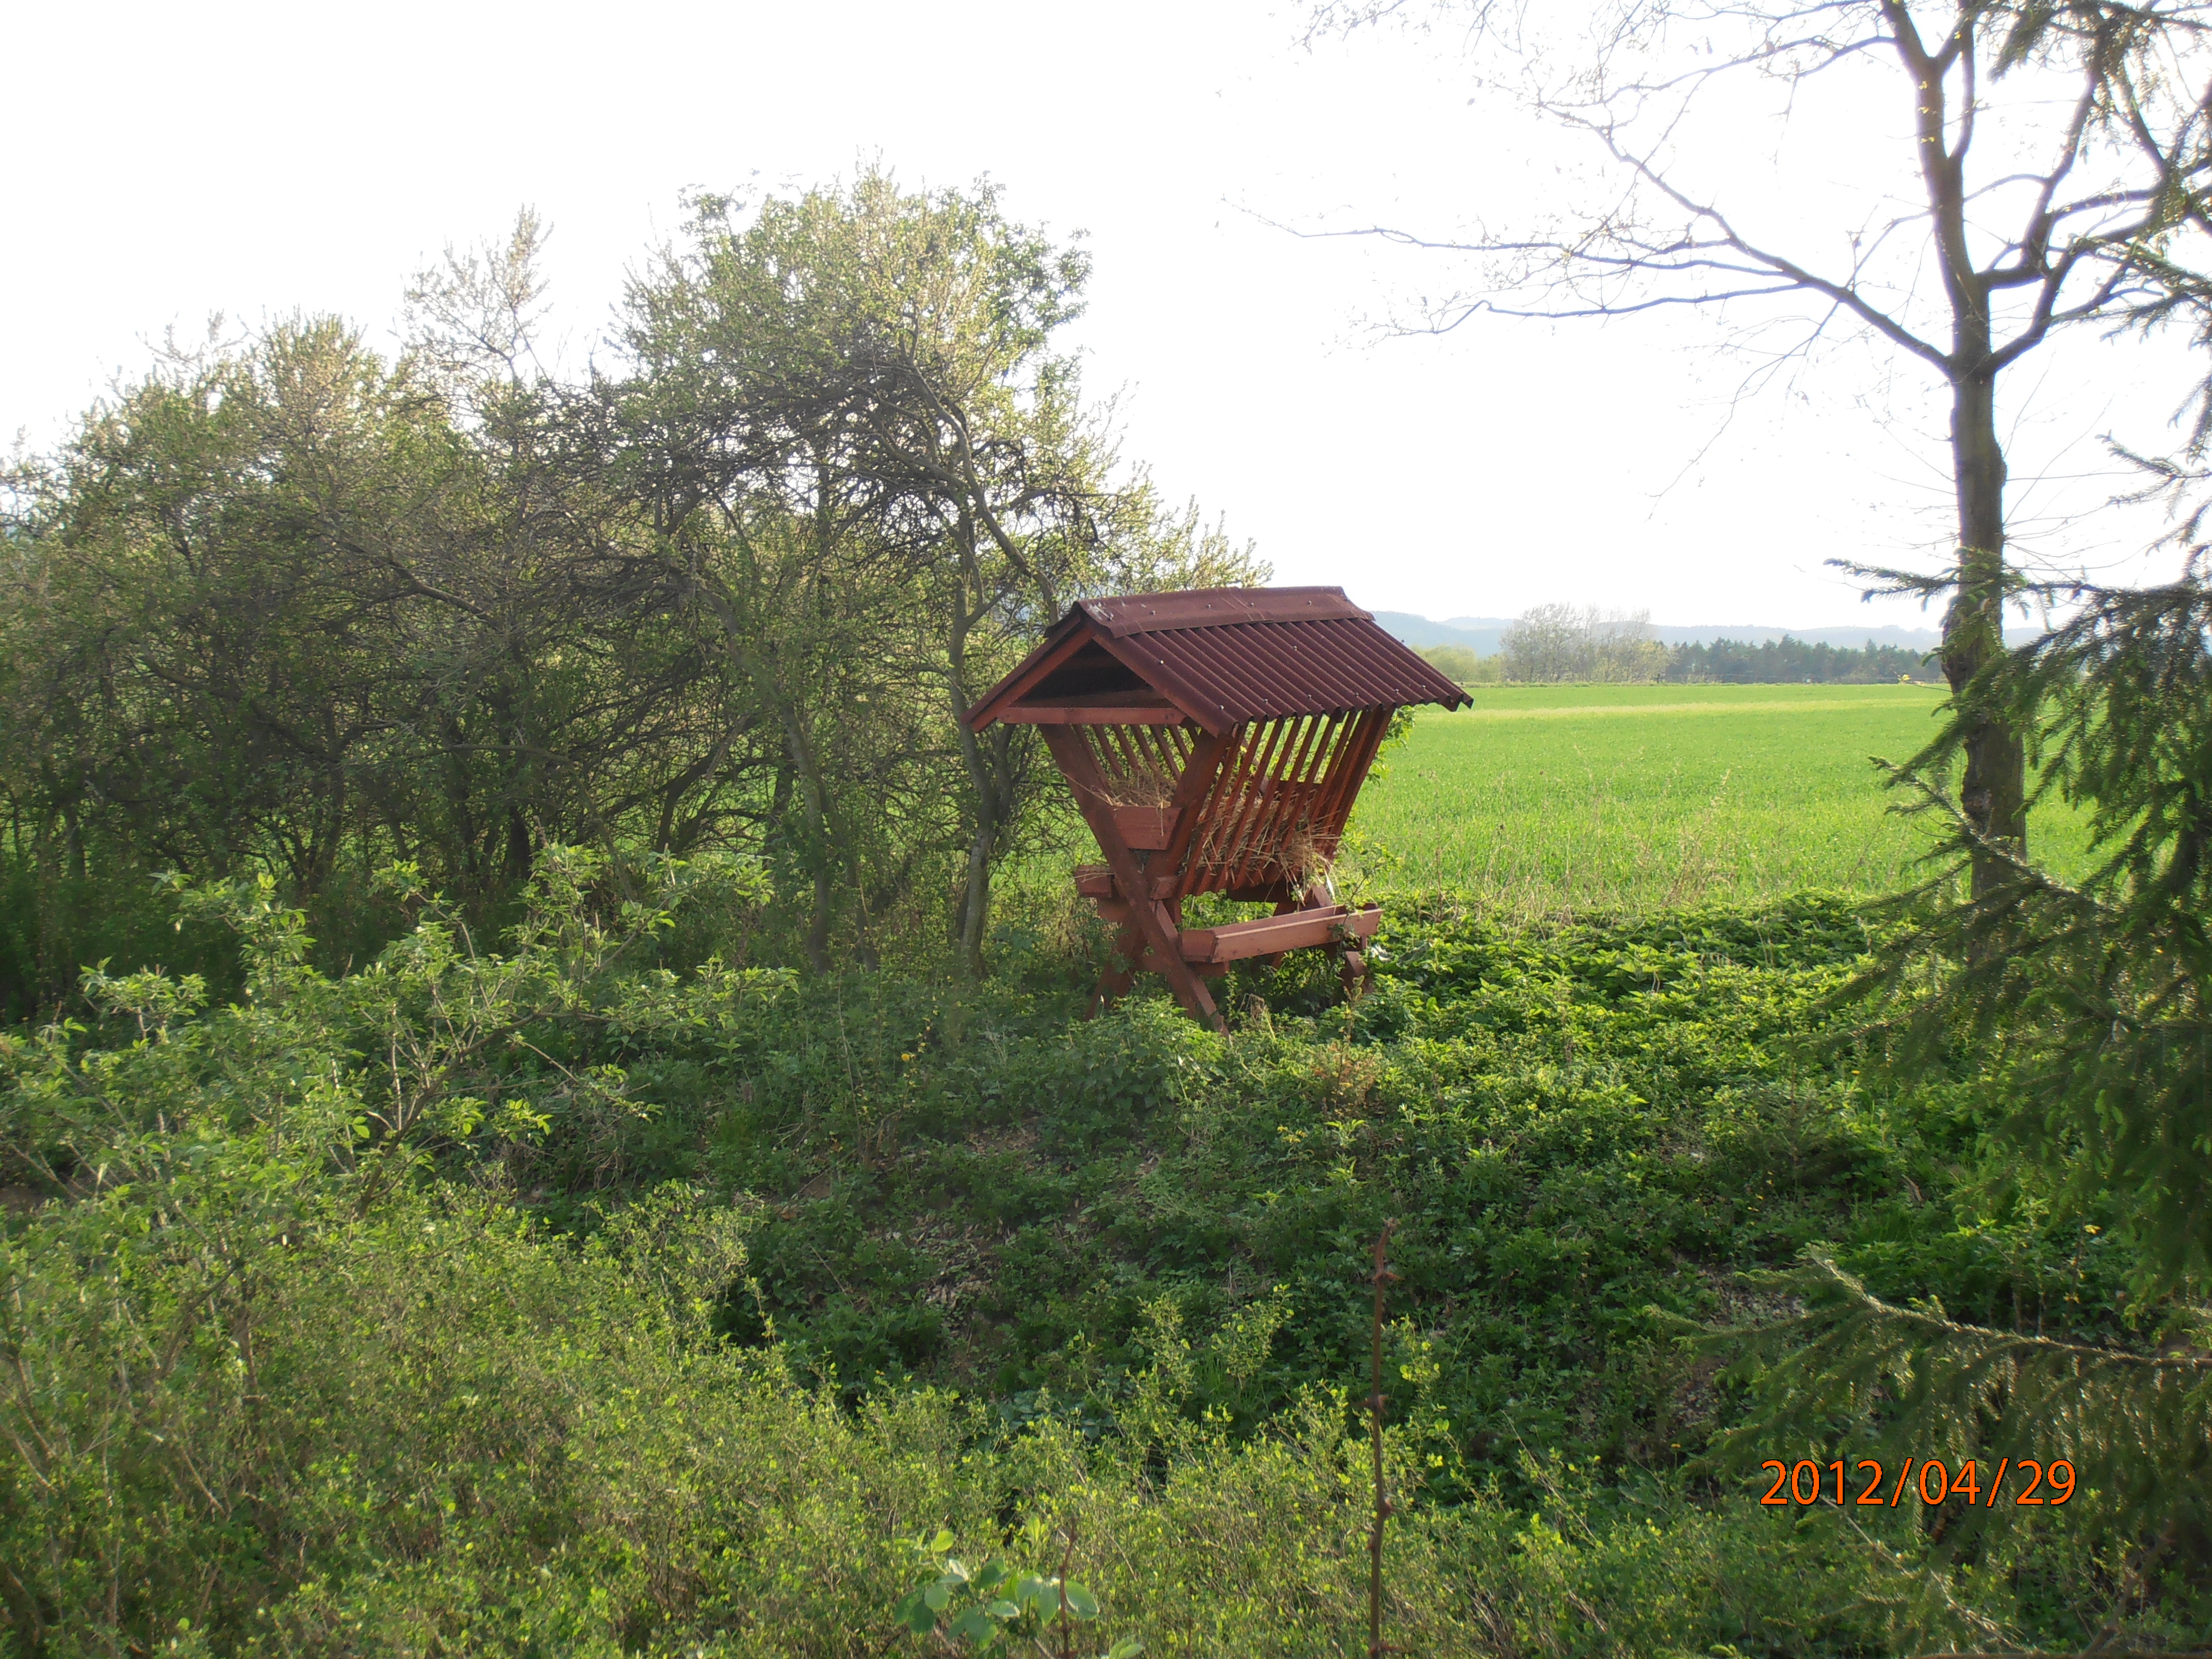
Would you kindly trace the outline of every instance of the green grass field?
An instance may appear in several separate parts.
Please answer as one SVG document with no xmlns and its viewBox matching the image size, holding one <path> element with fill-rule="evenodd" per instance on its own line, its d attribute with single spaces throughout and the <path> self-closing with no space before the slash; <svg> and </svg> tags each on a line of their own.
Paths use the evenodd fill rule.
<svg viewBox="0 0 2212 1659">
<path fill-rule="evenodd" d="M 1660 907 L 1758 898 L 1811 889 L 1872 894 L 1903 883 L 1929 827 L 1896 815 L 1871 755 L 1903 761 L 1936 733 L 1942 689 L 1914 685 L 1481 686 L 1471 711 L 1426 711 L 1362 796 L 1346 861 L 1366 883 L 1396 889 L 1443 887 L 1466 890 L 1507 909 L 1528 913 Z M 2030 830 L 2038 855 L 2063 872 L 2079 863 L 2081 832 L 2063 809 L 2043 811 Z"/>
</svg>

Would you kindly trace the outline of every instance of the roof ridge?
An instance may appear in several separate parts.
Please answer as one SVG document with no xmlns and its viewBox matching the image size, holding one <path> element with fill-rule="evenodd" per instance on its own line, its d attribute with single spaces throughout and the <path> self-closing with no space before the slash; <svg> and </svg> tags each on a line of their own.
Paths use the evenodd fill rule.
<svg viewBox="0 0 2212 1659">
<path fill-rule="evenodd" d="M 1341 586 L 1217 588 L 1111 596 L 1079 601 L 1077 607 L 1105 633 L 1117 638 L 1139 634 L 1247 623 L 1292 623 L 1337 620 L 1372 620 L 1372 615 L 1351 602 Z"/>
</svg>

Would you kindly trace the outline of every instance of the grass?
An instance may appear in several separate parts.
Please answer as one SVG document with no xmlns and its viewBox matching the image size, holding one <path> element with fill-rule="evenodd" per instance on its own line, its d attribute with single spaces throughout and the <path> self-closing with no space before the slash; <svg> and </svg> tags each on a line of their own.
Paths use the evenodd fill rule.
<svg viewBox="0 0 2212 1659">
<path fill-rule="evenodd" d="M 1891 810 L 1899 801 L 1869 757 L 1906 758 L 1936 732 L 1942 688 L 1902 685 L 1593 685 L 1479 687 L 1472 710 L 1422 712 L 1408 739 L 1367 787 L 1352 823 L 1350 862 L 1368 881 L 1399 889 L 1454 888 L 1511 913 L 1531 915 L 1761 902 L 1797 890 L 1878 893 L 1905 883 L 1928 832 Z M 2082 839 L 2078 823 L 2061 807 L 2042 811 L 2031 829 L 2037 853 L 2063 873 L 2079 866 Z"/>
</svg>

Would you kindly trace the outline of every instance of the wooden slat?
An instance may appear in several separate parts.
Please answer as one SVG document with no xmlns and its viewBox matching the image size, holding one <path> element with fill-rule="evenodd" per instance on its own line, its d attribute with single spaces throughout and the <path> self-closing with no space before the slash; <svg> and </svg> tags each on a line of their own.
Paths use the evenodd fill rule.
<svg viewBox="0 0 2212 1659">
<path fill-rule="evenodd" d="M 1301 779 L 1310 757 L 1323 749 L 1337 727 L 1336 717 L 1307 717 L 1295 744 L 1279 760 L 1261 793 L 1261 810 L 1243 835 L 1237 861 L 1231 866 L 1227 879 L 1231 886 L 1267 876 L 1269 865 L 1282 869 L 1282 846 L 1294 817 Z"/>
<path fill-rule="evenodd" d="M 1228 749 L 1212 789 L 1205 797 L 1185 862 L 1184 892 L 1204 890 L 1220 841 L 1223 817 L 1238 799 L 1243 780 L 1249 776 L 1267 727 L 1248 724 L 1234 729 L 1227 737 Z"/>
<path fill-rule="evenodd" d="M 1295 816 L 1313 840 L 1316 856 L 1324 868 L 1300 871 L 1292 886 L 1312 885 L 1322 882 L 1326 866 L 1334 860 L 1341 827 L 1340 820 L 1332 828 L 1328 805 L 1331 769 L 1358 739 L 1359 717 L 1356 713 L 1347 718 L 1332 717 L 1332 731 L 1328 743 L 1312 757 L 1298 783 Z M 1285 879 L 1290 882 L 1290 873 L 1285 866 Z"/>
<path fill-rule="evenodd" d="M 1122 792 L 1132 787 L 1141 785 L 1149 772 L 1141 740 L 1145 734 L 1141 726 L 1115 726 L 1099 727 L 1102 751 L 1112 754 L 1114 763 L 1107 775 L 1109 782 Z"/>
<path fill-rule="evenodd" d="M 1102 775 L 1110 784 L 1130 781 L 1139 771 L 1139 763 L 1133 753 L 1134 732 L 1117 726 L 1103 726 L 1089 734 L 1094 755 L 1100 761 Z"/>
<path fill-rule="evenodd" d="M 1227 885 L 1239 884 L 1261 861 L 1259 854 L 1270 845 L 1269 828 L 1280 813 L 1285 780 L 1292 773 L 1300 757 L 1323 727 L 1321 720 L 1300 717 L 1291 721 L 1287 742 L 1273 758 L 1256 788 L 1250 792 L 1256 805 L 1241 825 L 1222 878 Z"/>
<path fill-rule="evenodd" d="M 1180 770 L 1171 756 L 1164 748 L 1164 739 L 1158 732 L 1150 727 L 1132 727 L 1127 733 L 1144 759 L 1146 768 L 1161 780 L 1172 780 Z"/>
<path fill-rule="evenodd" d="M 1178 896 L 1188 889 L 1188 855 L 1200 817 L 1200 808 L 1230 748 L 1231 738 L 1200 731 L 1182 754 L 1181 770 L 1170 809 L 1176 814 L 1173 832 L 1152 866 L 1173 874 Z"/>
<path fill-rule="evenodd" d="M 1318 909 L 1306 909 L 1212 928 L 1185 930 L 1180 936 L 1182 956 L 1194 962 L 1222 963 L 1334 942 L 1346 937 L 1365 940 L 1378 930 L 1381 916 L 1379 907 L 1370 905 L 1356 911 L 1338 904 Z"/>
<path fill-rule="evenodd" d="M 1357 730 L 1328 777 L 1322 810 L 1317 816 L 1322 820 L 1327 836 L 1326 853 L 1334 857 L 1358 793 L 1387 731 L 1390 710 L 1384 708 L 1372 708 L 1361 712 Z"/>
<path fill-rule="evenodd" d="M 1304 799 L 1303 779 L 1309 768 L 1327 749 L 1339 726 L 1335 716 L 1309 720 L 1287 758 L 1276 767 L 1270 790 L 1263 793 L 1262 811 L 1241 839 L 1237 860 L 1231 866 L 1226 880 L 1232 886 L 1265 877 L 1269 863 L 1283 869 L 1282 844 L 1295 823 L 1297 804 Z"/>
<path fill-rule="evenodd" d="M 1233 791 L 1226 817 L 1217 817 L 1214 834 L 1206 850 L 1206 862 L 1225 873 L 1237 866 L 1251 824 L 1263 803 L 1263 790 L 1273 774 L 1276 757 L 1298 718 L 1288 717 L 1271 721 L 1256 732 L 1249 765 Z"/>
<path fill-rule="evenodd" d="M 1364 775 L 1364 763 L 1359 759 L 1368 743 L 1370 730 L 1364 710 L 1350 715 L 1324 767 L 1318 771 L 1313 782 L 1310 816 L 1317 850 L 1324 860 L 1334 860 L 1352 801 L 1342 787 L 1347 778 Z"/>
</svg>

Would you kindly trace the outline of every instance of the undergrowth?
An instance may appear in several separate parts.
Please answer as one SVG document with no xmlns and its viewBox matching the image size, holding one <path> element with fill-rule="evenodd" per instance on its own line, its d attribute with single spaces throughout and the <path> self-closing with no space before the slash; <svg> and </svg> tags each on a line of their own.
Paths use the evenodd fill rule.
<svg viewBox="0 0 2212 1659">
<path fill-rule="evenodd" d="M 245 933 L 249 970 L 235 1002 L 160 974 L 93 979 L 102 1023 L 5 1038 L 0 1151 L 9 1206 L 0 1255 L 0 1652 L 884 1654 L 925 1648 L 894 1616 L 915 1605 L 917 1536 L 983 1562 L 1073 1530 L 1101 1645 L 1136 1637 L 1151 1654 L 1334 1654 L 1364 1650 L 1367 1455 L 1349 1391 L 1364 1387 L 1370 1241 L 1395 1218 L 1389 1357 L 1389 1640 L 1407 1653 L 1878 1654 L 1943 1641 L 2078 1642 L 2125 1597 L 2058 1510 L 1992 1534 L 1968 1560 L 1941 1557 L 1927 1514 L 1759 1507 L 1756 1472 L 1705 1454 L 1742 1409 L 1717 1354 L 1677 1340 L 1679 1322 L 1744 1323 L 1763 1311 L 1742 1276 L 1821 1244 L 1879 1295 L 2057 1333 L 2106 1330 L 2123 1248 L 1993 1170 L 1973 1068 L 1881 1092 L 1826 1002 L 1868 945 L 1843 900 L 1505 930 L 1434 902 L 1393 907 L 1373 994 L 1346 1011 L 1312 965 L 1234 980 L 1225 1038 L 1146 998 L 1087 1024 L 1067 979 L 991 984 L 629 966 L 667 921 L 665 905 L 593 921 L 587 859 L 554 858 L 507 953 L 486 957 L 417 893 L 415 928 L 368 970 L 329 978 L 266 890 L 199 895 Z M 2159 1638 L 2160 1610 L 2126 1607 L 2127 1629 Z"/>
</svg>

